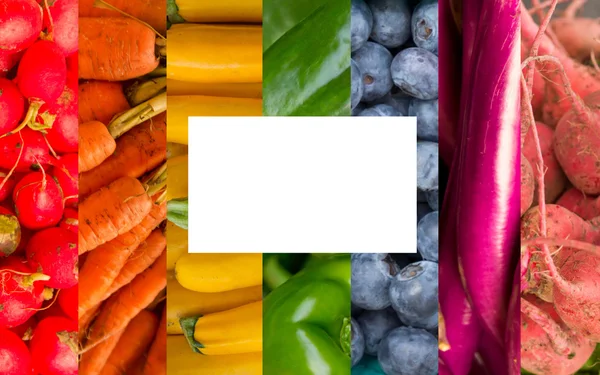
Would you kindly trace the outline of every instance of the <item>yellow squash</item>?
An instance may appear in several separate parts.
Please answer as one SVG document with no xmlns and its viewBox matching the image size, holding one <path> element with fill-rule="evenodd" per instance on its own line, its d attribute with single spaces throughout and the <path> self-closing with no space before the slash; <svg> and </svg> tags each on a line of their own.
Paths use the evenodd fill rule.
<svg viewBox="0 0 600 375">
<path fill-rule="evenodd" d="M 191 351 L 185 337 L 181 335 L 167 337 L 167 374 L 172 375 L 196 375 L 200 374 L 213 375 L 262 375 L 262 352 L 257 352 L 240 354 L 216 356 L 200 355 Z"/>
<path fill-rule="evenodd" d="M 176 262 L 182 255 L 187 254 L 188 250 L 188 231 L 176 225 L 170 221 L 167 221 L 166 227 L 167 249 L 167 271 L 174 271 Z"/>
<path fill-rule="evenodd" d="M 209 1 L 187 0 L 174 0 L 178 9 L 178 15 L 183 18 L 186 22 L 199 23 L 260 23 L 262 20 L 262 0 L 229 0 Z"/>
<path fill-rule="evenodd" d="M 262 82 L 262 27 L 258 25 L 214 25 L 192 24 L 176 24 L 171 27 L 167 33 L 168 45 L 167 78 L 174 80 L 204 83 L 255 83 Z"/>
<path fill-rule="evenodd" d="M 253 286 L 262 285 L 262 254 L 224 253 L 198 253 L 194 254 L 186 254 L 180 257 L 176 264 L 175 268 L 176 278 L 183 287 L 197 292 L 210 293 L 215 293 Z"/>
<path fill-rule="evenodd" d="M 256 286 L 219 293 L 202 293 L 191 291 L 182 287 L 176 280 L 170 280 L 167 284 L 167 291 L 168 295 L 167 304 L 167 334 L 183 334 L 179 321 L 181 318 L 193 316 L 210 314 L 231 309 L 253 302 L 262 300 L 262 286 Z"/>
<path fill-rule="evenodd" d="M 188 82 L 173 80 L 167 80 L 167 92 L 169 96 L 186 95 L 198 95 L 224 97 L 251 98 L 262 98 L 262 83 L 204 83 Z"/>
<path fill-rule="evenodd" d="M 170 158 L 167 161 L 167 189 L 166 198 L 168 202 L 170 199 L 184 198 L 188 196 L 188 155 L 181 155 L 176 157 Z"/>
<path fill-rule="evenodd" d="M 167 121 L 169 125 L 167 127 L 167 141 L 182 144 L 188 144 L 188 116 L 262 116 L 262 99 L 238 98 L 210 97 L 211 96 L 168 96 L 168 102 Z"/>
<path fill-rule="evenodd" d="M 262 351 L 262 301 L 258 301 L 229 310 L 201 316 L 181 318 L 180 323 L 186 337 L 193 351 L 207 355 L 227 355 Z"/>
<path fill-rule="evenodd" d="M 167 143 L 167 158 L 172 158 L 181 155 L 187 155 L 188 153 L 188 146 L 184 144 L 174 143 L 171 142 Z"/>
</svg>

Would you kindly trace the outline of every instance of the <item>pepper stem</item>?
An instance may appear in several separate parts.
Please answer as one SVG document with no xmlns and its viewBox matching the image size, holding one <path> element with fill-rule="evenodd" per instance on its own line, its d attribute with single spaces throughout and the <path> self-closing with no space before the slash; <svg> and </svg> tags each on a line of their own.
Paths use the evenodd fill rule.
<svg viewBox="0 0 600 375">
<path fill-rule="evenodd" d="M 340 344 L 343 351 L 347 356 L 351 357 L 351 342 L 352 334 L 351 319 L 346 316 L 343 320 L 342 326 L 340 334 Z"/>
</svg>

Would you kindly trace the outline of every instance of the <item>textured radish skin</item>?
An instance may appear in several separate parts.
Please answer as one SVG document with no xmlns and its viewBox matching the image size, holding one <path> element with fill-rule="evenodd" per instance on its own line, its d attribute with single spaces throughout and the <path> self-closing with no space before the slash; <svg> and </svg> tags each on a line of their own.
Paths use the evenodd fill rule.
<svg viewBox="0 0 600 375">
<path fill-rule="evenodd" d="M 16 181 L 14 175 L 7 177 L 8 176 L 8 172 L 6 172 L 0 171 L 0 184 L 3 184 L 2 188 L 0 188 L 0 202 L 3 202 L 7 197 L 11 195 L 13 189 L 16 183 Z"/>
<path fill-rule="evenodd" d="M 77 333 L 78 329 L 77 322 L 78 321 L 62 317 L 47 317 L 39 322 L 33 334 L 30 344 L 30 349 L 33 361 L 34 370 L 39 374 L 56 375 L 75 375 L 78 373 L 77 350 Z"/>
<path fill-rule="evenodd" d="M 66 206 L 74 207 L 78 201 L 78 155 L 74 153 L 70 154 L 62 155 L 55 163 L 52 173 L 58 182 L 62 190 Z"/>
<path fill-rule="evenodd" d="M 3 50 L 0 49 L 0 77 L 5 77 L 8 72 L 15 66 L 20 59 L 24 51 L 15 52 Z"/>
<path fill-rule="evenodd" d="M 78 233 L 78 214 L 77 210 L 70 208 L 66 208 L 64 212 L 63 218 L 61 221 L 59 226 L 76 234 Z"/>
<path fill-rule="evenodd" d="M 5 328 L 0 328 L 0 356 L 0 375 L 29 375 L 32 371 L 32 361 L 30 353 L 27 347 L 18 335 Z"/>
<path fill-rule="evenodd" d="M 49 3 L 50 14 L 53 22 L 53 40 L 65 56 L 72 54 L 78 50 L 78 0 L 60 0 Z M 44 12 L 44 17 L 43 22 L 44 28 L 49 29 L 51 28 L 48 12 Z"/>
<path fill-rule="evenodd" d="M 18 88 L 13 82 L 3 78 L 0 78 L 0 134 L 4 134 L 16 128 L 23 116 L 25 111 L 25 101 L 23 96 L 20 92 Z"/>
<path fill-rule="evenodd" d="M 70 288 L 61 290 L 58 297 L 58 302 L 63 312 L 69 317 L 76 320 L 78 319 L 78 286 L 76 285 Z"/>
<path fill-rule="evenodd" d="M 63 193 L 58 183 L 47 173 L 45 175 L 41 172 L 33 172 L 28 174 L 19 181 L 13 191 L 13 201 L 15 205 L 15 209 L 20 222 L 24 227 L 35 230 L 50 227 L 56 225 L 62 217 L 64 209 Z"/>
<path fill-rule="evenodd" d="M 17 72 L 16 82 L 22 94 L 29 99 L 37 99 L 47 103 L 54 102 L 61 94 L 66 84 L 66 76 L 67 74 L 65 57 L 55 43 L 44 40 L 39 40 L 29 47 L 23 56 L 19 65 Z"/>
<path fill-rule="evenodd" d="M 43 230 L 33 235 L 28 244 L 26 250 L 26 255 L 31 267 L 51 277 L 46 283 L 48 287 L 61 289 L 65 288 L 69 288 L 77 284 L 78 280 L 77 263 L 78 258 L 77 239 L 77 235 L 72 232 L 60 227 L 56 227 Z"/>
<path fill-rule="evenodd" d="M 16 165 L 15 172 L 26 172 L 32 170 L 37 170 L 41 167 L 47 167 L 51 162 L 52 158 L 48 146 L 41 133 L 28 128 L 26 128 L 15 134 L 0 139 L 0 168 L 6 170 L 10 170 Z"/>
<path fill-rule="evenodd" d="M 26 48 L 37 39 L 42 29 L 42 8 L 33 0 L 0 0 L 0 50 L 20 51 Z"/>
<path fill-rule="evenodd" d="M 530 164 L 528 160 L 521 154 L 521 202 L 520 200 L 521 208 L 521 215 L 523 215 L 530 207 L 533 201 L 535 188 L 535 181 L 532 169 Z"/>
</svg>

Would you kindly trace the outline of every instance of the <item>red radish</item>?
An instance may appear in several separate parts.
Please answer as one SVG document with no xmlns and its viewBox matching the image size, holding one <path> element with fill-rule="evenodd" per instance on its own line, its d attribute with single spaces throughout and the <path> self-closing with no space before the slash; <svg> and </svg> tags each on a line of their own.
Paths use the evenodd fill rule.
<svg viewBox="0 0 600 375">
<path fill-rule="evenodd" d="M 15 327 L 9 329 L 16 334 L 24 341 L 29 341 L 31 338 L 34 329 L 38 321 L 37 314 L 28 319 L 25 323 Z"/>
<path fill-rule="evenodd" d="M 60 317 L 69 318 L 63 311 L 58 302 L 57 297 L 54 297 L 49 300 L 46 300 L 42 305 L 42 306 L 35 316 L 39 320 L 41 320 L 50 317 Z M 56 291 L 54 292 L 59 294 L 59 296 L 62 291 Z"/>
<path fill-rule="evenodd" d="M 78 82 L 78 53 L 76 52 L 71 54 L 66 58 L 67 70 L 67 85 L 76 89 L 75 91 L 77 92 Z"/>
<path fill-rule="evenodd" d="M 17 248 L 20 242 L 21 234 L 20 224 L 16 216 L 10 211 L 4 208 L 0 207 L 0 257 L 7 257 L 13 253 Z"/>
<path fill-rule="evenodd" d="M 77 261 L 78 260 L 77 235 L 65 229 L 58 227 L 43 230 L 34 234 L 28 244 L 26 250 L 27 258 L 31 267 L 49 276 L 50 280 L 47 281 L 46 285 L 53 288 L 69 288 L 77 284 L 78 280 Z"/>
<path fill-rule="evenodd" d="M 33 234 L 33 231 L 24 227 L 21 227 L 21 239 L 19 244 L 13 255 L 23 255 L 24 257 L 25 253 L 26 245 L 28 244 L 29 240 Z"/>
<path fill-rule="evenodd" d="M 3 308 L 0 312 L 0 327 L 15 327 L 24 323 L 35 314 L 37 309 L 39 309 L 48 293 L 44 287 L 44 282 L 48 280 L 49 276 L 39 273 L 35 273 L 28 267 L 23 258 L 12 256 L 3 261 L 0 267 L 0 280 L 3 286 L 0 290 L 0 304 Z"/>
<path fill-rule="evenodd" d="M 43 27 L 51 32 L 52 37 L 54 41 L 63 53 L 66 56 L 77 51 L 78 47 L 78 0 L 60 0 L 56 1 L 48 1 L 50 14 L 52 21 L 52 26 L 48 16 L 48 12 L 44 10 Z M 40 5 L 44 6 L 43 0 Z"/>
<path fill-rule="evenodd" d="M 63 218 L 60 223 L 60 227 L 68 230 L 76 234 L 78 233 L 78 214 L 77 210 L 70 208 L 66 208 L 64 212 Z"/>
<path fill-rule="evenodd" d="M 52 173 L 62 189 L 66 207 L 67 206 L 75 206 L 78 201 L 78 154 L 74 153 L 60 156 L 54 165 Z"/>
<path fill-rule="evenodd" d="M 27 375 L 31 374 L 32 368 L 32 359 L 28 348 L 18 335 L 5 328 L 0 328 L 0 375 Z"/>
<path fill-rule="evenodd" d="M 0 139 L 0 168 L 7 170 L 11 169 L 16 165 L 15 171 L 20 172 L 26 172 L 32 170 L 37 170 L 41 167 L 48 166 L 51 162 L 52 158 L 47 144 L 42 133 L 33 130 L 26 128 L 17 133 Z"/>
<path fill-rule="evenodd" d="M 0 50 L 9 50 L 16 51 L 25 49 L 37 39 L 42 29 L 42 8 L 33 0 L 0 0 Z"/>
<path fill-rule="evenodd" d="M 34 370 L 43 375 L 76 375 L 78 372 L 77 349 L 77 334 L 78 328 L 77 321 L 61 317 L 48 317 L 40 321 L 34 331 L 30 344 L 30 348 L 34 366 Z"/>
<path fill-rule="evenodd" d="M 58 296 L 58 302 L 63 312 L 69 317 L 76 320 L 78 319 L 78 286 L 76 285 L 70 288 L 61 290 Z"/>
<path fill-rule="evenodd" d="M 11 51 L 1 50 L 0 48 L 0 77 L 5 77 L 8 72 L 15 66 L 20 59 L 24 51 L 15 52 Z"/>
<path fill-rule="evenodd" d="M 79 123 L 78 118 L 78 110 L 72 110 L 68 111 L 66 110 L 60 112 L 55 119 L 51 129 L 47 130 L 46 138 L 55 152 L 60 153 L 70 153 L 78 151 L 78 140 L 79 142 L 78 127 Z"/>
<path fill-rule="evenodd" d="M 40 229 L 50 227 L 56 225 L 62 217 L 64 208 L 63 194 L 58 182 L 45 172 L 33 172 L 28 174 L 19 181 L 13 191 L 13 201 L 15 205 L 15 209 L 20 222 L 24 226 L 30 229 Z"/>
<path fill-rule="evenodd" d="M 20 120 L 22 119 L 25 112 L 25 101 L 17 86 L 11 81 L 4 78 L 0 78 L 0 134 L 4 134 L 14 129 L 18 125 Z"/>
<path fill-rule="evenodd" d="M 7 172 L 0 171 L 0 202 L 4 201 L 7 197 L 11 195 L 13 189 L 16 183 L 14 175 L 8 176 Z"/>
</svg>

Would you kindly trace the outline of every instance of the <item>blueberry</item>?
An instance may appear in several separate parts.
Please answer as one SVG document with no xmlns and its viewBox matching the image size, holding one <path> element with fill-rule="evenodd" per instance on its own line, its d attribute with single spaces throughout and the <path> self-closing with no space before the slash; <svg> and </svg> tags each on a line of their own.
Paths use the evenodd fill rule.
<svg viewBox="0 0 600 375">
<path fill-rule="evenodd" d="M 380 253 L 354 253 L 351 257 L 351 279 L 352 285 L 351 292 L 352 296 L 351 301 L 357 306 L 369 310 L 378 310 L 390 306 L 389 289 L 390 282 L 399 270 L 392 258 L 388 254 Z"/>
<path fill-rule="evenodd" d="M 438 100 L 427 100 L 413 99 L 410 103 L 408 110 L 408 116 L 417 116 L 417 139 L 437 142 L 439 138 L 438 133 Z"/>
<path fill-rule="evenodd" d="M 393 107 L 389 105 L 385 104 L 378 104 L 364 110 L 357 115 L 360 116 L 400 116 L 400 113 Z"/>
<path fill-rule="evenodd" d="M 351 352 L 352 366 L 356 365 L 361 359 L 364 353 L 365 345 L 365 340 L 362 329 L 359 323 L 353 318 L 351 320 Z"/>
<path fill-rule="evenodd" d="M 393 85 L 390 69 L 390 65 L 392 60 L 392 55 L 386 48 L 378 44 L 372 42 L 368 42 L 361 48 L 352 54 L 352 58 L 357 63 L 361 73 L 364 85 L 362 100 L 368 102 L 382 97 L 389 92 Z"/>
<path fill-rule="evenodd" d="M 353 304 L 351 304 L 351 315 L 354 316 L 359 316 L 364 310 L 361 308 Z"/>
<path fill-rule="evenodd" d="M 373 24 L 373 15 L 368 5 L 362 0 L 351 0 L 351 50 L 355 51 L 361 48 L 367 41 L 372 30 Z"/>
<path fill-rule="evenodd" d="M 363 96 L 364 86 L 360 69 L 357 63 L 353 60 L 351 60 L 351 108 L 354 109 L 360 102 Z"/>
<path fill-rule="evenodd" d="M 417 206 L 417 221 L 421 220 L 422 216 L 423 217 L 432 211 L 430 207 L 427 203 L 418 203 Z"/>
<path fill-rule="evenodd" d="M 419 141 L 417 144 L 417 186 L 420 190 L 427 191 L 438 190 L 438 176 L 439 152 L 437 143 L 423 141 Z"/>
<path fill-rule="evenodd" d="M 417 232 L 417 247 L 420 254 L 427 260 L 438 262 L 438 253 L 439 241 L 438 237 L 439 233 L 439 216 L 438 211 L 434 211 L 424 216 L 418 223 Z"/>
<path fill-rule="evenodd" d="M 431 191 L 427 192 L 427 202 L 429 206 L 432 210 L 437 211 L 439 210 L 439 197 L 438 190 L 433 190 L 435 191 Z"/>
<path fill-rule="evenodd" d="M 428 332 L 424 330 L 410 327 L 399 327 L 392 331 L 382 340 L 378 353 L 378 359 L 382 368 L 387 375 L 436 375 L 438 370 L 438 342 L 436 338 Z"/>
<path fill-rule="evenodd" d="M 421 190 L 417 188 L 417 202 L 420 203 L 426 203 L 427 201 L 427 194 L 426 192 Z"/>
<path fill-rule="evenodd" d="M 410 264 L 404 268 L 395 276 L 390 285 L 389 291 L 391 304 L 400 319 L 404 324 L 421 328 L 429 328 L 430 324 L 437 325 L 438 300 L 438 264 L 430 261 L 422 261 Z M 432 318 L 435 314 L 435 321 L 431 322 Z"/>
<path fill-rule="evenodd" d="M 411 100 L 410 97 L 406 96 L 402 94 L 392 94 L 390 92 L 382 97 L 369 103 L 372 104 L 385 104 L 391 106 L 398 111 L 400 116 L 407 116 L 409 115 L 408 111 Z"/>
<path fill-rule="evenodd" d="M 417 5 L 412 15 L 411 24 L 413 38 L 414 42 L 417 46 L 425 49 L 435 54 L 439 53 L 438 52 L 438 4 L 437 0 L 426 0 Z"/>
<path fill-rule="evenodd" d="M 384 46 L 392 48 L 397 47 L 407 42 L 411 37 L 411 10 L 406 0 L 369 0 L 369 6 L 373 15 L 373 28 L 371 34 L 371 39 Z"/>
<path fill-rule="evenodd" d="M 438 57 L 434 54 L 422 48 L 413 48 L 405 49 L 398 53 L 394 58 L 391 65 L 391 73 L 394 84 L 403 91 L 418 99 L 425 100 L 437 99 L 438 95 Z"/>
<path fill-rule="evenodd" d="M 365 311 L 357 320 L 361 327 L 364 336 L 365 348 L 365 353 L 371 355 L 377 355 L 377 352 L 380 342 L 389 331 L 400 326 L 401 324 L 396 313 L 393 309 L 388 308 L 386 309 L 371 311 Z"/>
<path fill-rule="evenodd" d="M 367 106 L 364 102 L 360 102 L 356 107 L 352 109 L 352 116 L 356 116 L 365 109 L 367 108 Z"/>
</svg>

